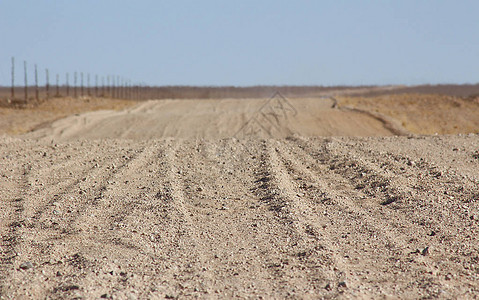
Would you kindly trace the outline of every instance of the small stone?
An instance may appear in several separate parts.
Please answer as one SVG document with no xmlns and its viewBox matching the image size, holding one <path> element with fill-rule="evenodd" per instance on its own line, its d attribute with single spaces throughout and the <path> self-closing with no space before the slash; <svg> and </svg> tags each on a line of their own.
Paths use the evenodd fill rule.
<svg viewBox="0 0 479 300">
<path fill-rule="evenodd" d="M 429 247 L 424 248 L 421 252 L 421 255 L 426 256 L 429 254 Z"/>
<path fill-rule="evenodd" d="M 138 298 L 138 296 L 136 294 L 132 293 L 130 293 L 127 298 L 129 300 L 137 300 Z"/>
<path fill-rule="evenodd" d="M 102 298 L 108 298 L 108 294 L 104 293 L 106 294 L 103 294 L 99 297 Z"/>
<path fill-rule="evenodd" d="M 338 283 L 339 288 L 340 287 L 342 287 L 346 288 L 347 286 L 346 282 L 344 281 L 342 281 Z"/>
<path fill-rule="evenodd" d="M 332 290 L 332 286 L 329 282 L 325 287 L 326 290 L 331 291 Z"/>
<path fill-rule="evenodd" d="M 20 266 L 21 269 L 25 270 L 33 268 L 33 264 L 31 262 L 27 261 L 27 262 L 22 263 Z"/>
</svg>

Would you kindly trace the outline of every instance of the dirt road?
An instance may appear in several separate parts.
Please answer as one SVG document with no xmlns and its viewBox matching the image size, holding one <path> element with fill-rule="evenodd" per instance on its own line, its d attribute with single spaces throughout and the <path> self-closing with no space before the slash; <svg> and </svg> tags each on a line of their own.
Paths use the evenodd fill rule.
<svg viewBox="0 0 479 300">
<path fill-rule="evenodd" d="M 218 139 L 235 137 L 240 138 L 250 137 L 283 138 L 297 133 L 303 136 L 329 136 L 333 135 L 348 136 L 373 136 L 392 135 L 391 131 L 384 126 L 383 122 L 366 114 L 351 110 L 331 109 L 335 102 L 328 98 L 320 99 L 286 99 L 279 96 L 269 99 L 182 100 L 164 100 L 150 101 L 122 111 L 98 111 L 89 113 L 74 115 L 56 122 L 32 133 L 27 137 L 46 140 L 67 141 L 82 139 L 121 138 L 140 140 L 157 138 Z"/>
<path fill-rule="evenodd" d="M 32 298 L 103 298 L 126 299 L 165 298 L 257 298 L 365 298 L 394 297 L 475 298 L 479 293 L 479 134 L 444 136 L 393 136 L 380 120 L 359 113 L 332 109 L 331 103 L 292 102 L 294 110 L 283 107 L 284 115 L 276 114 L 278 122 L 267 123 L 277 105 L 263 107 L 252 101 L 246 105 L 224 102 L 219 104 L 166 101 L 150 102 L 123 112 L 101 112 L 69 117 L 22 137 L 0 137 L 0 235 L 0 296 L 7 299 Z M 380 137 L 338 137 L 336 129 L 353 135 L 355 127 L 361 135 L 384 135 Z M 313 137 L 324 132 L 331 137 Z"/>
</svg>

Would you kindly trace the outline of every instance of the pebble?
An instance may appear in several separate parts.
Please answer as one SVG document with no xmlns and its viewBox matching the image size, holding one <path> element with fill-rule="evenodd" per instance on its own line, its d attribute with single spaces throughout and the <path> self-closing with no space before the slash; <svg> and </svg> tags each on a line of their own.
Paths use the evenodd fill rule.
<svg viewBox="0 0 479 300">
<path fill-rule="evenodd" d="M 132 293 L 130 293 L 127 297 L 128 300 L 137 300 L 138 298 L 136 294 Z"/>
<path fill-rule="evenodd" d="M 421 252 L 421 255 L 426 256 L 429 254 L 429 247 L 425 247 Z"/>
<path fill-rule="evenodd" d="M 31 262 L 27 261 L 27 262 L 22 263 L 20 266 L 21 269 L 25 270 L 33 268 L 33 264 Z"/>
</svg>

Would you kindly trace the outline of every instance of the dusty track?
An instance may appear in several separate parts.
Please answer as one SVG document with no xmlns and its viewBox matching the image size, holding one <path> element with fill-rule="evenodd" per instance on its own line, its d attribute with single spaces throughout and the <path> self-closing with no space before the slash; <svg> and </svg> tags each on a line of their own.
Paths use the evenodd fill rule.
<svg viewBox="0 0 479 300">
<path fill-rule="evenodd" d="M 348 110 L 332 109 L 333 102 L 329 99 L 292 99 L 288 100 L 278 97 L 270 100 L 264 99 L 186 100 L 160 100 L 147 102 L 126 110 L 117 112 L 111 111 L 100 111 L 70 116 L 34 132 L 27 137 L 46 140 L 65 141 L 83 139 L 122 138 L 139 140 L 157 138 L 198 138 L 217 139 L 234 137 L 243 138 L 249 136 L 283 138 L 295 133 L 305 136 L 329 136 L 333 135 L 352 136 L 371 136 L 392 135 L 391 131 L 379 120 L 361 112 Z M 255 121 L 247 128 L 242 127 L 255 116 Z M 244 130 L 238 134 L 240 129 Z"/>
<path fill-rule="evenodd" d="M 473 298 L 479 293 L 479 135 L 387 137 L 310 137 L 329 123 L 312 123 L 307 114 L 318 116 L 320 108 L 326 112 L 316 122 L 343 117 L 344 129 L 354 128 L 355 120 L 348 124 L 348 115 L 331 115 L 330 103 L 321 107 L 294 105 L 300 118 L 280 119 L 285 131 L 269 129 L 278 136 L 271 138 L 237 133 L 244 121 L 258 110 L 257 104 L 251 103 L 245 108 L 229 103 L 215 121 L 208 102 L 195 106 L 163 101 L 158 109 L 157 103 L 149 103 L 130 111 L 118 113 L 105 112 L 69 117 L 24 138 L 4 137 L 0 139 L 1 248 L 0 295 L 5 298 L 73 298 L 77 297 L 154 298 L 198 297 L 205 298 L 259 297 L 272 298 L 360 298 L 396 297 Z M 390 134 L 378 120 L 372 119 L 368 129 Z M 154 115 L 167 117 L 169 112 L 171 119 L 155 127 Z M 126 124 L 129 134 L 114 133 L 119 124 Z M 265 136 L 267 131 L 250 129 Z M 178 121 L 174 109 L 184 117 Z M 205 124 L 198 123 L 202 113 Z"/>
</svg>

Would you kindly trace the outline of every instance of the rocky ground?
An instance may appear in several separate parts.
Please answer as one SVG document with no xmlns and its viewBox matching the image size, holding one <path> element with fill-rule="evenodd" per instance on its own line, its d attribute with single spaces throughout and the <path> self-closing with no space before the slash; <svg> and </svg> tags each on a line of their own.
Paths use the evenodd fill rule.
<svg viewBox="0 0 479 300">
<path fill-rule="evenodd" d="M 400 119 L 379 110 L 368 114 L 359 104 L 341 102 L 336 106 L 329 100 L 276 100 L 266 105 L 267 100 L 199 102 L 171 101 L 147 102 L 123 111 L 86 113 L 49 123 L 25 135 L 5 135 L 0 138 L 0 299 L 47 298 L 54 299 L 77 298 L 141 299 L 148 298 L 472 298 L 479 296 L 479 137 L 477 133 L 447 135 L 421 135 L 410 131 Z"/>
</svg>

